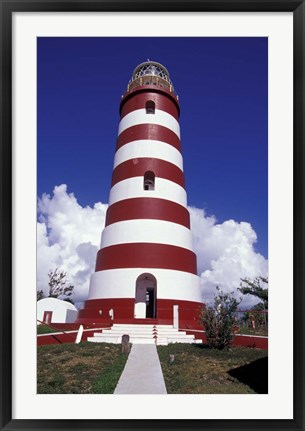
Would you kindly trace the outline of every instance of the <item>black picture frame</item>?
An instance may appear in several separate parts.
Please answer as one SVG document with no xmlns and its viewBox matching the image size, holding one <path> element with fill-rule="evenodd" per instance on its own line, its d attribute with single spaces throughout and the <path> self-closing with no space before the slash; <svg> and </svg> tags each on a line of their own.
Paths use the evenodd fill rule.
<svg viewBox="0 0 305 431">
<path fill-rule="evenodd" d="M 1 367 L 0 410 L 1 430 L 61 430 L 74 429 L 91 430 L 95 429 L 108 430 L 185 430 L 189 429 L 220 430 L 230 429 L 235 430 L 265 430 L 269 429 L 288 430 L 304 430 L 304 311 L 304 173 L 305 169 L 304 156 L 305 131 L 304 127 L 305 105 L 305 0 L 192 0 L 188 1 L 114 0 L 65 0 L 61 1 L 35 0 L 0 0 L 1 58 L 1 142 L 0 149 L 1 171 L 1 197 L 0 201 L 1 221 L 0 273 L 1 277 L 0 302 L 1 312 L 1 357 L 0 361 Z M 294 259 L 293 268 L 294 272 L 293 315 L 294 334 L 293 338 L 294 348 L 293 374 L 294 418 L 290 420 L 162 420 L 86 420 L 16 420 L 12 419 L 12 251 L 12 91 L 12 16 L 14 12 L 77 12 L 109 11 L 116 12 L 134 11 L 149 12 L 194 12 L 198 11 L 215 12 L 293 12 L 294 100 L 294 149 L 293 160 L 294 177 L 293 204 Z"/>
</svg>

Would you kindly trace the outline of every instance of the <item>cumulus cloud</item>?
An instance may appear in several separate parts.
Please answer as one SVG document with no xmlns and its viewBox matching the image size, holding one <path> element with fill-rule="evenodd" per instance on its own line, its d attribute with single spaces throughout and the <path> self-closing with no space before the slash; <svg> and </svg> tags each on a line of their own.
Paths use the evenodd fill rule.
<svg viewBox="0 0 305 431">
<path fill-rule="evenodd" d="M 251 225 L 246 222 L 237 222 L 233 220 L 227 220 L 220 224 L 217 223 L 215 217 L 207 217 L 203 210 L 191 207 L 189 207 L 194 248 L 197 256 L 198 270 L 201 280 L 201 284 L 203 301 L 207 303 L 211 302 L 215 294 L 216 286 L 219 286 L 223 291 L 230 292 L 234 291 L 236 298 L 242 298 L 241 307 L 246 308 L 255 304 L 259 301 L 255 297 L 248 295 L 243 296 L 237 289 L 240 283 L 240 278 L 254 278 L 258 276 L 268 276 L 268 261 L 260 254 L 255 251 L 254 246 L 257 240 L 257 236 Z"/>
<path fill-rule="evenodd" d="M 94 271 L 95 259 L 100 243 L 100 235 L 104 225 L 105 215 L 108 205 L 99 202 L 95 204 L 93 208 L 88 206 L 82 207 L 77 201 L 73 193 L 67 193 L 67 186 L 63 184 L 54 188 L 52 196 L 45 194 L 38 200 L 37 246 L 37 290 L 43 290 L 46 294 L 48 290 L 48 274 L 49 270 L 59 267 L 67 272 L 70 282 L 75 286 L 74 293 L 74 301 L 78 303 L 86 300 L 88 294 L 90 274 Z"/>
<path fill-rule="evenodd" d="M 67 193 L 67 186 L 63 184 L 54 188 L 52 196 L 45 194 L 38 200 L 37 245 L 37 289 L 47 293 L 48 287 L 48 270 L 59 267 L 67 272 L 71 283 L 75 286 L 74 293 L 74 300 L 78 306 L 87 299 L 89 288 L 89 279 L 94 270 L 96 254 L 99 248 L 101 232 L 104 226 L 106 212 L 108 205 L 100 202 L 96 203 L 93 207 L 83 207 L 78 203 L 74 193 Z M 254 247 L 257 237 L 255 232 L 249 223 L 230 220 L 218 224 L 215 217 L 208 217 L 203 210 L 197 208 L 189 207 L 194 248 L 197 255 L 198 271 L 201 281 L 203 301 L 207 303 L 212 300 L 217 285 L 225 291 L 237 291 L 241 277 L 253 278 L 260 275 L 267 276 L 268 266 L 267 260 L 261 255 L 255 251 Z M 245 308 L 259 302 L 251 296 L 245 296 L 242 304 Z"/>
</svg>

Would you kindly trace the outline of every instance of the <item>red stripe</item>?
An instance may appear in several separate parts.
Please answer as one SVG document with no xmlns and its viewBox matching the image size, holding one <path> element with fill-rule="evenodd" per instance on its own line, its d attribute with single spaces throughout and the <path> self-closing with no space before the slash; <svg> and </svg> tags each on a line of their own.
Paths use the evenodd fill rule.
<svg viewBox="0 0 305 431">
<path fill-rule="evenodd" d="M 107 322 L 107 317 L 110 321 L 109 314 L 109 310 L 112 309 L 114 313 L 114 322 L 110 322 L 110 326 L 114 323 L 146 324 L 150 323 L 161 324 L 173 324 L 173 305 L 179 305 L 179 326 L 184 329 L 188 328 L 203 329 L 200 318 L 203 306 L 203 304 L 193 301 L 170 299 L 159 299 L 157 289 L 156 319 L 145 318 L 139 319 L 134 319 L 135 298 L 125 298 L 123 293 L 121 298 L 114 298 L 92 299 L 87 300 L 84 305 L 84 309 L 79 311 L 77 322 L 78 324 L 83 323 L 94 322 L 101 327 L 101 322 Z M 88 334 L 85 331 L 84 335 Z"/>
<path fill-rule="evenodd" d="M 139 125 L 132 126 L 126 129 L 118 136 L 116 148 L 117 149 L 130 142 L 138 140 L 154 140 L 161 141 L 173 146 L 179 151 L 181 151 L 181 145 L 180 140 L 176 134 L 171 130 L 163 126 L 156 124 L 137 124 Z"/>
<path fill-rule="evenodd" d="M 174 182 L 178 184 L 184 188 L 185 184 L 184 175 L 180 168 L 173 164 L 169 162 L 160 159 L 152 158 L 135 158 L 126 161 L 118 165 L 114 170 L 112 176 L 112 186 L 120 181 L 124 180 L 128 178 L 140 176 L 144 176 L 146 171 L 150 171 L 154 172 L 155 176 L 169 180 Z"/>
<path fill-rule="evenodd" d="M 122 200 L 109 206 L 106 213 L 106 221 L 105 226 L 121 221 L 137 219 L 154 219 L 167 221 L 179 224 L 184 226 L 190 229 L 190 216 L 188 210 L 183 206 L 174 202 L 163 199 L 155 198 L 132 198 L 130 199 Z"/>
<path fill-rule="evenodd" d="M 130 97 L 123 105 L 121 108 L 121 119 L 126 115 L 135 110 L 140 109 L 146 109 L 146 102 L 151 101 L 155 102 L 155 108 L 166 112 L 173 116 L 177 121 L 179 118 L 179 114 L 178 109 L 176 103 L 174 103 L 173 99 L 167 97 L 162 94 L 155 93 L 151 91 L 146 92 L 135 94 L 134 97 Z"/>
<path fill-rule="evenodd" d="M 121 100 L 120 109 L 121 112 L 122 108 L 127 101 L 132 98 L 137 94 L 142 94 L 148 92 L 156 93 L 160 94 L 164 97 L 170 98 L 175 104 L 177 107 L 178 111 L 180 111 L 180 109 L 177 95 L 168 89 L 162 86 L 150 85 L 146 85 L 142 86 L 136 86 L 132 88 L 129 89 L 124 95 Z"/>
<path fill-rule="evenodd" d="M 194 274 L 197 274 L 197 270 L 196 257 L 195 253 L 190 250 L 180 247 L 166 244 L 144 243 L 124 243 L 103 248 L 97 253 L 96 266 L 95 271 L 99 271 L 111 269 L 126 268 L 150 268 L 169 269 L 183 271 Z"/>
</svg>

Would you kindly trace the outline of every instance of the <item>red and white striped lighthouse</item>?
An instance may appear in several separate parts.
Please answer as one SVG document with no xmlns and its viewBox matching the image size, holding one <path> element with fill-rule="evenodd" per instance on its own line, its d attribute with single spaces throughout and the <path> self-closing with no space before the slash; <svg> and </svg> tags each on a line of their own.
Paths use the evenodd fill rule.
<svg viewBox="0 0 305 431">
<path fill-rule="evenodd" d="M 101 247 L 97 254 L 95 273 L 91 276 L 89 297 L 79 315 L 79 322 L 92 322 L 109 323 L 109 319 L 116 323 L 136 323 L 155 322 L 161 324 L 173 324 L 174 315 L 179 321 L 179 327 L 193 328 L 198 326 L 198 318 L 202 305 L 199 279 L 197 272 L 196 256 L 193 250 L 189 216 L 183 169 L 183 161 L 181 152 L 179 118 L 179 103 L 167 69 L 158 62 L 148 61 L 136 67 L 120 104 L 120 119 L 106 222 L 102 234 Z"/>
</svg>

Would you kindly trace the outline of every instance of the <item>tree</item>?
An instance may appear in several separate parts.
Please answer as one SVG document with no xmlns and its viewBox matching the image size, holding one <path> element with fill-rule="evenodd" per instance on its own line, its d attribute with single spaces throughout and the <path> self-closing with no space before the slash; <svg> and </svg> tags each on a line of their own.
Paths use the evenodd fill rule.
<svg viewBox="0 0 305 431">
<path fill-rule="evenodd" d="M 244 294 L 249 294 L 254 296 L 258 298 L 263 302 L 265 309 L 268 309 L 268 288 L 263 288 L 262 284 L 268 284 L 268 278 L 266 278 L 261 276 L 257 277 L 253 280 L 247 279 L 249 278 L 241 279 L 240 288 L 237 289 L 242 292 Z"/>
<path fill-rule="evenodd" d="M 48 282 L 49 289 L 49 293 L 48 297 L 54 298 L 58 298 L 59 296 L 63 296 L 66 298 L 61 298 L 65 300 L 69 299 L 69 302 L 72 302 L 71 297 L 74 287 L 73 285 L 69 283 L 67 278 L 67 274 L 64 270 L 60 270 L 57 267 L 54 271 L 50 270 L 48 274 L 49 278 L 49 284 Z"/>
<path fill-rule="evenodd" d="M 251 308 L 252 314 L 254 318 L 256 326 L 265 326 L 267 323 L 267 318 L 264 304 L 263 303 L 259 303 L 257 304 Z"/>
<path fill-rule="evenodd" d="M 43 290 L 39 290 L 41 291 L 37 291 L 37 301 L 38 301 L 44 298 L 44 295 Z"/>
<path fill-rule="evenodd" d="M 230 346 L 234 336 L 234 327 L 236 323 L 236 318 L 235 314 L 238 308 L 239 302 L 233 295 L 233 293 L 225 293 L 220 290 L 217 285 L 217 293 L 214 299 L 214 306 L 207 306 L 203 312 L 202 321 L 205 328 L 208 346 L 221 350 Z"/>
</svg>

